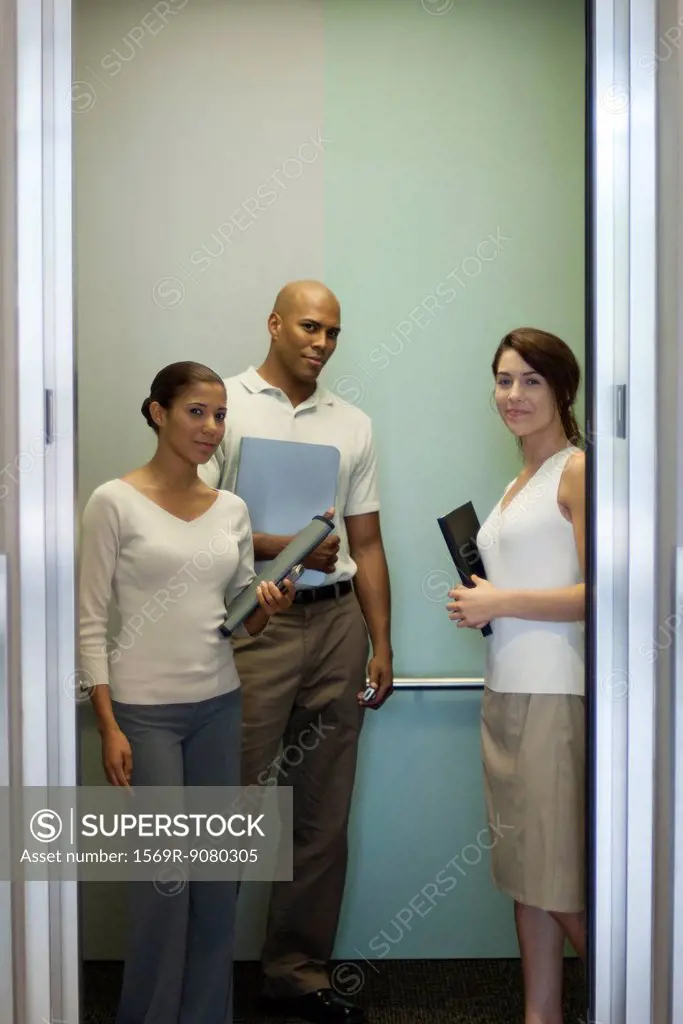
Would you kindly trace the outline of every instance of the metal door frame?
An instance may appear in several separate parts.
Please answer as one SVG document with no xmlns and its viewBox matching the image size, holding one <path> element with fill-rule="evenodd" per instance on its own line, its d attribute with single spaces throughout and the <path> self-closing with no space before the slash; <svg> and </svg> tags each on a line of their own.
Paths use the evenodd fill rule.
<svg viewBox="0 0 683 1024">
<path fill-rule="evenodd" d="M 590 797 L 591 895 L 591 1017 L 602 1024 L 643 1024 L 651 1019 L 652 998 L 655 670 L 638 652 L 654 633 L 656 507 L 655 365 L 656 303 L 655 258 L 656 189 L 655 78 L 643 74 L 636 57 L 656 48 L 656 0 L 589 0 L 589 206 L 592 244 L 588 263 L 593 315 L 589 327 L 589 441 L 590 493 L 594 512 L 589 556 L 592 608 L 588 624 L 589 654 L 590 757 L 594 776 Z M 17 502 L 18 549 L 9 552 L 8 595 L 25 613 L 9 625 L 10 658 L 20 657 L 22 683 L 15 694 L 6 671 L 1 677 L 0 707 L 7 708 L 10 695 L 21 700 L 22 726 L 12 730 L 10 754 L 15 753 L 13 782 L 26 785 L 72 785 L 76 783 L 76 706 L 69 689 L 75 662 L 74 523 L 75 404 L 72 282 L 71 79 L 71 5 L 69 0 L 0 0 L 3 26 L 16 32 L 16 107 L 10 90 L 0 101 L 16 127 L 16 253 L 4 251 L 5 260 L 16 257 L 18 386 L 17 452 L 44 460 L 46 471 L 23 471 L 10 501 Z M 75 884 L 27 886 L 17 903 L 14 952 L 14 1010 L 19 1020 L 79 1021 L 78 903 Z M 626 438 L 620 438 L 619 385 L 626 385 Z M 54 432 L 42 456 L 32 454 L 49 428 Z M 53 424 L 46 413 L 46 391 L 52 392 Z M 626 875 L 626 863 L 639 868 Z"/>
<path fill-rule="evenodd" d="M 72 279 L 71 0 L 0 0 L 4 74 L 0 102 L 4 116 L 6 159 L 1 185 L 3 209 L 11 215 L 2 238 L 3 353 L 8 371 L 0 383 L 7 435 L 4 447 L 2 533 L 0 549 L 7 557 L 7 614 L 0 625 L 7 638 L 7 669 L 0 678 L 0 702 L 7 758 L 2 771 L 18 795 L 22 786 L 72 786 L 76 784 L 76 710 L 73 670 L 75 662 L 75 502 L 74 498 L 75 408 Z M 2 989 L 16 1021 L 76 1024 L 81 1014 L 77 884 L 57 881 L 3 887 L 2 900 L 12 899 L 13 928 L 2 936 L 3 964 L 11 964 L 11 975 L 1 974 Z"/>
<path fill-rule="evenodd" d="M 641 57 L 655 50 L 657 35 L 657 0 L 617 0 L 613 3 L 594 1 L 589 18 L 591 49 L 589 84 L 589 206 L 591 234 L 589 273 L 592 319 L 589 324 L 590 408 L 589 437 L 596 440 L 590 451 L 591 542 L 590 565 L 592 600 L 588 625 L 589 783 L 590 907 L 590 1019 L 601 1024 L 643 1024 L 652 1020 L 653 992 L 656 668 L 641 652 L 654 636 L 656 607 L 657 475 L 656 385 L 657 293 L 656 268 L 657 185 L 656 77 L 645 73 Z"/>
</svg>

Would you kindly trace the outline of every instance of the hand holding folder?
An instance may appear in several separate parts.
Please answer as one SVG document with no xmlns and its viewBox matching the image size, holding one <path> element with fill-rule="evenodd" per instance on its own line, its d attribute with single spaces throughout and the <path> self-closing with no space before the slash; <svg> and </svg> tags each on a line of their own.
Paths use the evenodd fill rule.
<svg viewBox="0 0 683 1024">
<path fill-rule="evenodd" d="M 479 521 L 472 503 L 468 502 L 452 511 L 445 516 L 436 519 L 463 585 L 470 587 L 474 586 L 471 576 L 476 575 L 483 579 L 487 579 L 482 559 L 477 546 L 476 540 L 480 527 Z M 489 636 L 493 633 L 491 625 L 487 624 L 480 630 L 484 636 Z"/>
<path fill-rule="evenodd" d="M 271 581 L 278 585 L 283 583 L 293 569 L 300 566 L 304 560 L 334 528 L 334 524 L 328 516 L 315 516 L 308 525 L 298 532 L 277 558 L 266 564 L 265 570 L 257 574 L 252 582 L 230 605 L 226 610 L 226 617 L 219 629 L 223 636 L 229 637 L 244 620 L 249 617 L 259 604 L 257 589 L 261 582 Z"/>
</svg>

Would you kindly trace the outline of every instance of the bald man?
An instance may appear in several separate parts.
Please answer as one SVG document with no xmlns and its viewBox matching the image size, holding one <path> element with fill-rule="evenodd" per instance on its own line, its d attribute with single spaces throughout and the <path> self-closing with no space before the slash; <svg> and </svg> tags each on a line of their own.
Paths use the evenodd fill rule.
<svg viewBox="0 0 683 1024">
<path fill-rule="evenodd" d="M 380 708 L 393 689 L 389 578 L 380 529 L 376 460 L 369 417 L 318 384 L 318 377 L 335 350 L 340 332 L 340 306 L 334 294 L 320 282 L 301 281 L 288 284 L 278 295 L 268 321 L 270 348 L 262 365 L 225 381 L 228 395 L 225 440 L 204 477 L 211 485 L 234 490 L 240 441 L 244 435 L 335 446 L 341 453 L 334 520 L 338 531 L 311 554 L 304 566 L 327 574 L 318 588 L 299 588 L 290 611 L 274 618 L 261 636 L 233 642 L 243 697 L 243 785 L 263 784 L 273 775 L 294 790 L 294 881 L 274 883 L 262 960 L 265 998 L 270 1007 L 317 1022 L 360 1024 L 365 1018 L 361 1009 L 340 996 L 331 986 L 328 963 L 333 951 L 344 888 L 347 860 L 347 829 L 356 765 L 358 741 L 365 707 Z M 254 534 L 255 560 L 276 558 L 290 537 Z M 366 671 L 375 690 L 374 699 L 365 704 Z"/>
</svg>

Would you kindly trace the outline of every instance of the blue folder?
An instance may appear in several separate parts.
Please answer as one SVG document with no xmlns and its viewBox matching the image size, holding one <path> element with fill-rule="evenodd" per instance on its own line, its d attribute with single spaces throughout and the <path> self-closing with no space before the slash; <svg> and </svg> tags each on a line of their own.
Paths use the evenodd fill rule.
<svg viewBox="0 0 683 1024">
<path fill-rule="evenodd" d="M 235 489 L 235 493 L 244 500 L 249 511 L 253 532 L 281 535 L 296 535 L 315 515 L 322 515 L 328 508 L 335 507 L 340 460 L 339 450 L 332 446 L 249 437 L 244 437 L 241 441 Z M 296 587 L 314 587 L 325 583 L 327 575 L 319 571 L 306 569 L 297 582 Z M 255 566 L 256 573 L 260 572 L 266 563 L 258 562 Z"/>
</svg>

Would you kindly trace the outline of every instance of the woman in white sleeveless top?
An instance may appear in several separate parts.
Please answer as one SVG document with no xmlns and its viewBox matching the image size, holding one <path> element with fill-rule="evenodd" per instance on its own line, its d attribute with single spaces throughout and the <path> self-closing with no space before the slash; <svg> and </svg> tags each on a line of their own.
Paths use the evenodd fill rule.
<svg viewBox="0 0 683 1024">
<path fill-rule="evenodd" d="M 581 377 L 577 361 L 568 346 L 554 335 L 526 327 L 512 332 L 501 341 L 493 360 L 496 405 L 502 420 L 519 443 L 525 464 L 482 526 L 477 540 L 488 579 L 473 577 L 475 588 L 458 587 L 450 593 L 449 615 L 461 626 L 478 629 L 490 621 L 493 635 L 487 640 L 487 668 L 482 710 L 482 749 L 489 820 L 492 827 L 492 870 L 495 884 L 513 898 L 525 982 L 526 1024 L 561 1024 L 562 963 L 565 938 L 585 958 L 584 869 L 584 784 L 585 766 L 584 673 L 584 618 L 585 456 L 577 446 L 581 435 L 572 409 Z"/>
</svg>

